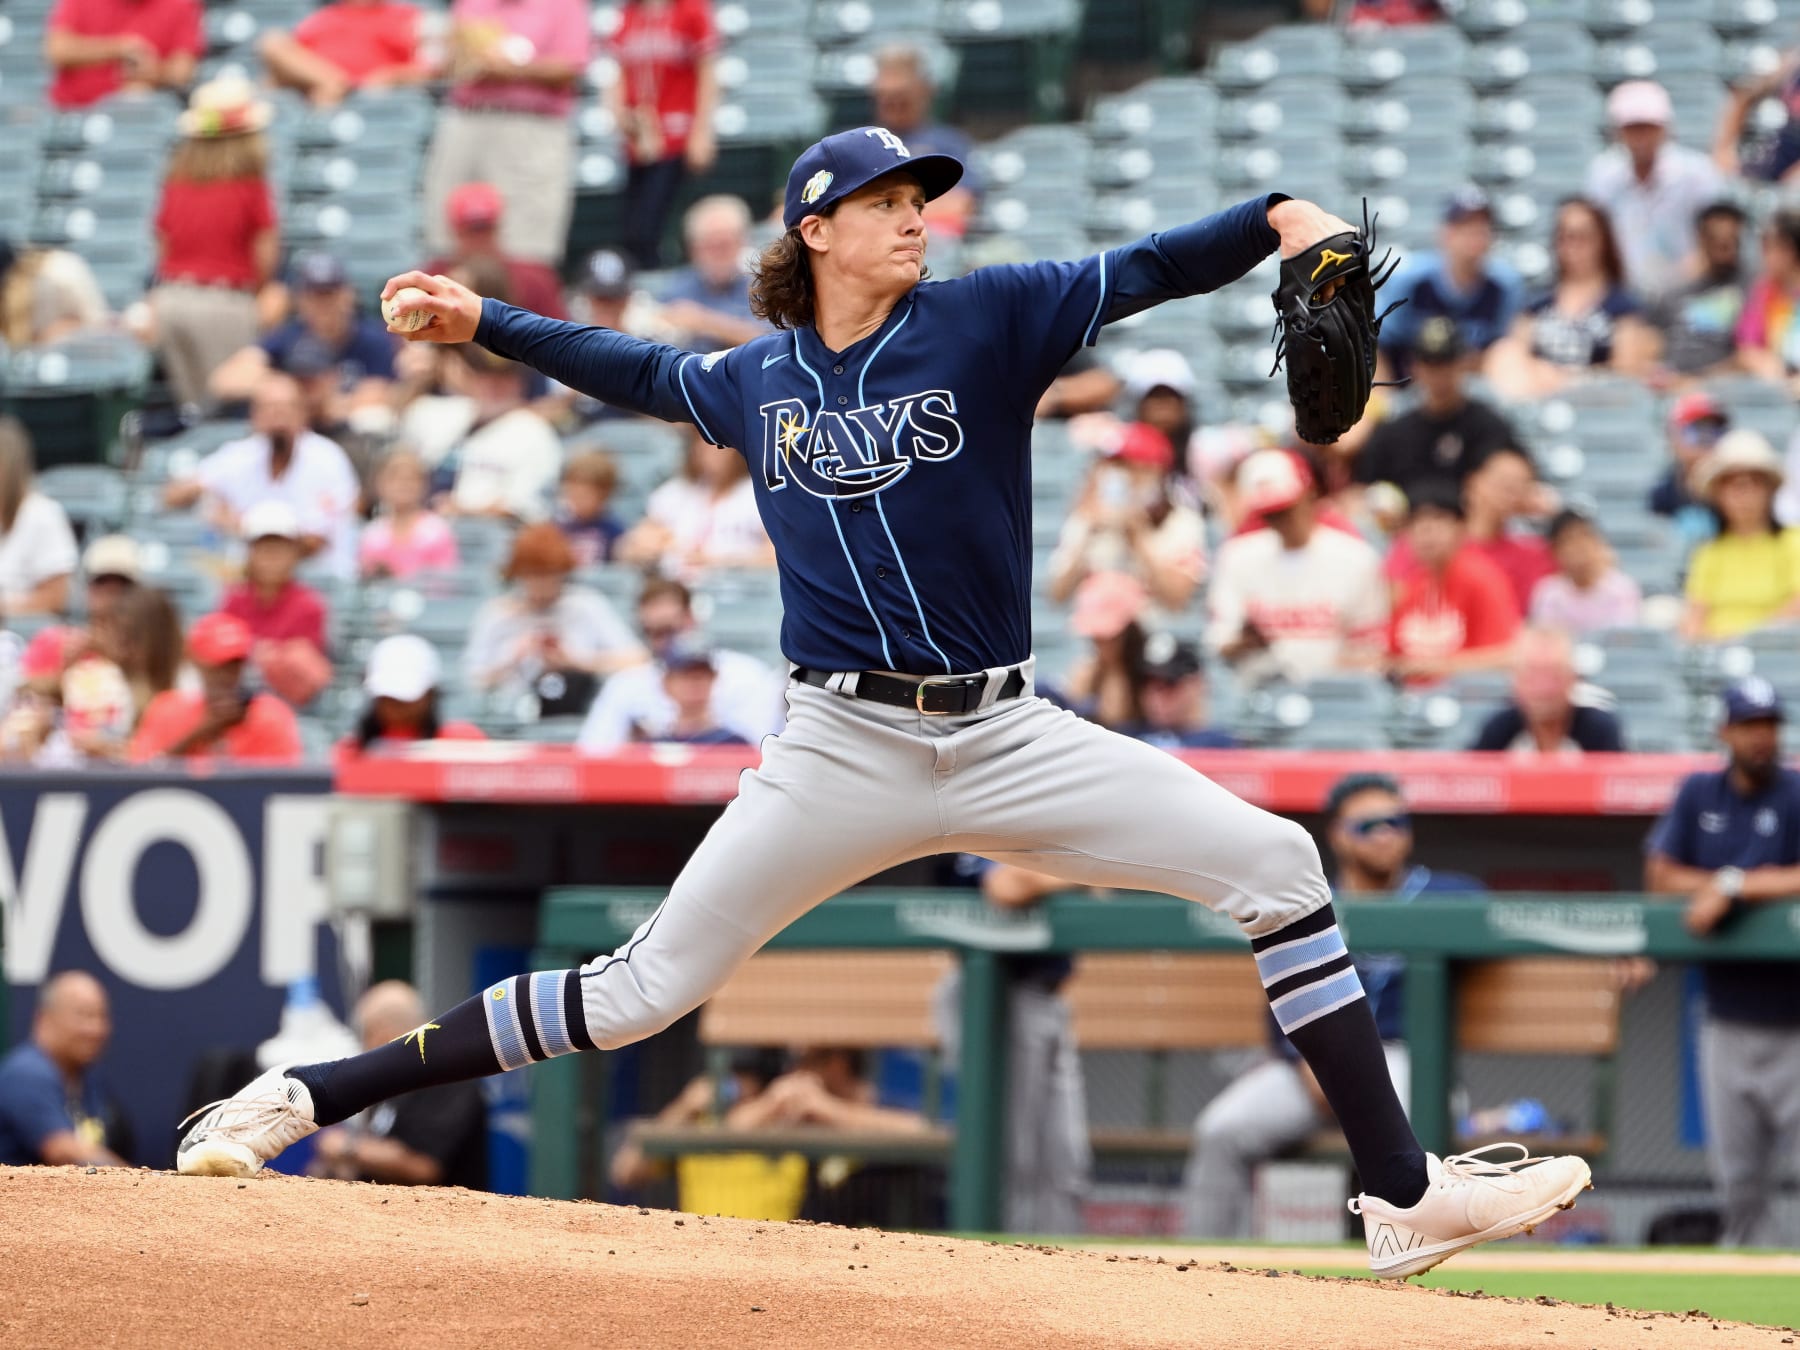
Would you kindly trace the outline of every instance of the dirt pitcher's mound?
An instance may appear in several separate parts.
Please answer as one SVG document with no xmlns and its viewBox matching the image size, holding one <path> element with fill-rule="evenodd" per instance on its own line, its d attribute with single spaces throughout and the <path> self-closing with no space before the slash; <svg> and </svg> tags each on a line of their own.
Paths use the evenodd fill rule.
<svg viewBox="0 0 1800 1350">
<path fill-rule="evenodd" d="M 0 1168 L 0 1344 L 8 1347 L 321 1346 L 493 1347 L 504 1344 L 635 1347 L 1023 1348 L 1102 1347 L 1535 1347 L 1777 1347 L 1786 1333 L 1685 1318 L 1454 1296 L 1397 1285 L 1279 1276 L 1132 1257 L 813 1226 L 730 1221 L 616 1207 L 264 1176 L 250 1183 L 144 1172 Z"/>
</svg>

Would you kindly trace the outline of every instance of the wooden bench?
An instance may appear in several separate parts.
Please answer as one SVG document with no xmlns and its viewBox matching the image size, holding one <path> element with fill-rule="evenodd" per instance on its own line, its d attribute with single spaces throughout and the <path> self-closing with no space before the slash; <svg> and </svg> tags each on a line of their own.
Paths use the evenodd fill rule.
<svg viewBox="0 0 1800 1350">
<path fill-rule="evenodd" d="M 1096 1154 L 1176 1159 L 1189 1152 L 1192 1120 L 1169 1120 L 1166 1108 L 1167 1061 L 1171 1053 L 1258 1049 L 1268 1042 L 1267 1002 L 1249 954 L 1084 953 L 1064 991 L 1072 1009 L 1077 1044 L 1084 1050 L 1122 1050 L 1148 1054 L 1144 1128 L 1096 1128 L 1091 1135 Z M 956 962 L 944 951 L 771 952 L 752 957 L 702 1009 L 698 1034 L 721 1072 L 729 1047 L 819 1045 L 937 1051 L 942 1048 L 932 1014 L 933 994 Z M 1457 982 L 1457 1046 L 1467 1053 L 1583 1056 L 1598 1060 L 1593 1129 L 1582 1136 L 1519 1140 L 1526 1144 L 1597 1157 L 1606 1147 L 1621 1000 L 1607 961 L 1577 958 L 1520 958 L 1466 965 Z M 663 1154 L 745 1146 L 740 1134 L 705 1127 L 655 1128 L 641 1136 L 646 1150 Z M 816 1140 L 798 1151 L 847 1151 L 847 1142 L 830 1131 L 788 1130 L 779 1141 L 790 1147 Z M 903 1145 L 908 1158 L 946 1150 L 949 1134 L 938 1129 Z M 1343 1139 L 1332 1129 L 1308 1141 L 1307 1153 L 1342 1153 Z M 926 1113 L 937 1111 L 935 1055 L 926 1086 Z M 1458 1138 L 1459 1148 L 1490 1142 L 1482 1138 Z"/>
</svg>

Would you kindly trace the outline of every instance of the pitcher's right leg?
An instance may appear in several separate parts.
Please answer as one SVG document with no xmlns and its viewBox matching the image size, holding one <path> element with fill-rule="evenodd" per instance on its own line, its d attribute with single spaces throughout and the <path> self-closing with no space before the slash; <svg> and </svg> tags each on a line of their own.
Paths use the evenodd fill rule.
<svg viewBox="0 0 1800 1350">
<path fill-rule="evenodd" d="M 206 1109 L 179 1146 L 177 1167 L 185 1173 L 248 1175 L 296 1140 L 382 1100 L 422 1087 L 485 1076 L 576 1050 L 616 1048 L 656 1033 L 699 1005 L 774 934 L 821 901 L 891 865 L 936 850 L 938 822 L 931 784 L 933 753 L 924 743 L 865 722 L 852 701 L 800 686 L 791 701 L 788 730 L 766 744 L 763 765 L 742 777 L 740 792 L 703 840 L 657 910 L 621 948 L 576 970 L 544 971 L 507 978 L 388 1045 L 343 1060 L 271 1069 L 234 1097 Z"/>
</svg>

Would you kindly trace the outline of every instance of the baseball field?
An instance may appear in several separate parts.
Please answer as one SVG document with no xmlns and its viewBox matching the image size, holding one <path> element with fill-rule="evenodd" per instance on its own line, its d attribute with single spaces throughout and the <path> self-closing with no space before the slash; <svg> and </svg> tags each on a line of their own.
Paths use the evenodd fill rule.
<svg viewBox="0 0 1800 1350">
<path fill-rule="evenodd" d="M 1197 1250 L 1177 1247 L 1090 1249 L 703 1218 L 663 1211 L 265 1176 L 254 1181 L 180 1178 L 161 1172 L 0 1167 L 0 1346 L 17 1347 L 314 1345 L 490 1347 L 504 1340 L 602 1347 L 918 1347 L 1364 1347 L 1771 1347 L 1798 1343 L 1792 1329 L 1732 1320 L 1706 1297 L 1741 1279 L 1767 1285 L 1762 1317 L 1774 1320 L 1783 1284 L 1797 1285 L 1794 1258 L 1750 1258 L 1750 1267 L 1706 1254 L 1608 1254 L 1505 1252 L 1450 1268 L 1429 1283 L 1481 1286 L 1487 1295 L 1291 1273 L 1351 1265 L 1347 1251 Z M 1649 1311 L 1675 1289 L 1697 1291 L 1689 1309 Z"/>
</svg>

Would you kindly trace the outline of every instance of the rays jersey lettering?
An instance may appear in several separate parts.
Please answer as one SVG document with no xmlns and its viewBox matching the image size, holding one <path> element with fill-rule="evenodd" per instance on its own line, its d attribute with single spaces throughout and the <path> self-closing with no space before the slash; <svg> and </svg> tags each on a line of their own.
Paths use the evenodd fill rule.
<svg viewBox="0 0 1800 1350">
<path fill-rule="evenodd" d="M 895 483 L 920 462 L 939 462 L 953 458 L 963 448 L 965 437 L 952 390 L 936 389 L 908 394 L 852 410 L 814 412 L 798 397 L 761 404 L 762 446 L 760 464 L 763 485 L 772 493 L 793 484 L 816 497 L 846 499 L 876 494 Z"/>
</svg>

